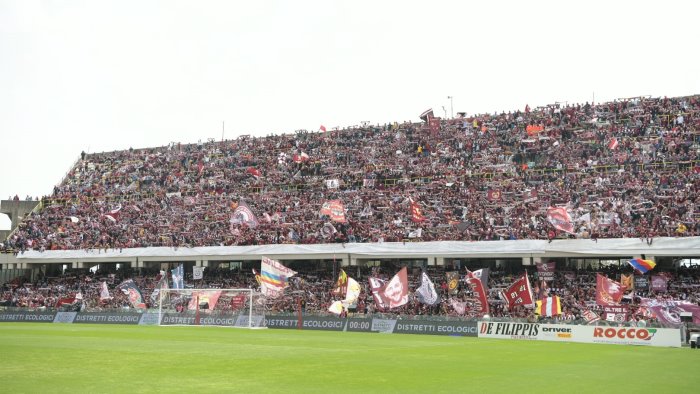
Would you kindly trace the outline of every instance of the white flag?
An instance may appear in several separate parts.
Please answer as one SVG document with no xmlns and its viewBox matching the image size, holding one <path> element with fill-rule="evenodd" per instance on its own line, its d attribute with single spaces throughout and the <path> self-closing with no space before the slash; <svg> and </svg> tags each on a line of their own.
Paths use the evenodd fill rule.
<svg viewBox="0 0 700 394">
<path fill-rule="evenodd" d="M 361 290 L 359 283 L 351 277 L 348 277 L 346 297 L 344 301 L 343 300 L 343 305 L 347 308 L 356 308 L 357 303 Z"/>
<path fill-rule="evenodd" d="M 204 269 L 206 267 L 193 266 L 193 279 L 195 280 L 199 280 L 203 279 L 203 275 Z"/>
<path fill-rule="evenodd" d="M 101 284 L 100 299 L 101 300 L 108 300 L 112 298 L 109 293 L 108 286 L 107 288 L 107 284 L 104 280 Z"/>
<path fill-rule="evenodd" d="M 434 285 L 426 273 L 422 271 L 422 278 L 420 287 L 416 291 L 418 298 L 419 302 L 430 305 L 434 305 L 439 302 L 439 298 L 434 286 Z"/>
<path fill-rule="evenodd" d="M 343 302 L 339 301 L 334 301 L 330 306 L 328 310 L 328 311 L 333 313 L 337 315 L 339 315 L 343 312 L 344 306 L 343 307 Z"/>
</svg>

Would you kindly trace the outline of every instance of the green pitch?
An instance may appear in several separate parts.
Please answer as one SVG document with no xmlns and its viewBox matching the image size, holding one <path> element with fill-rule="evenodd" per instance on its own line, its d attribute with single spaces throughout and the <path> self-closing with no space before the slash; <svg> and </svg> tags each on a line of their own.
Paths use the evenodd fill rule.
<svg viewBox="0 0 700 394">
<path fill-rule="evenodd" d="M 442 392 L 581 393 L 623 392 L 676 393 L 697 392 L 700 382 L 700 350 L 685 348 L 680 349 L 497 340 L 456 337 L 285 330 L 254 330 L 212 327 L 175 327 L 62 324 L 1 323 L 0 328 L 0 393 L 32 393 L 177 392 L 198 393 L 221 392 L 378 393 L 409 392 L 427 393 Z"/>
</svg>

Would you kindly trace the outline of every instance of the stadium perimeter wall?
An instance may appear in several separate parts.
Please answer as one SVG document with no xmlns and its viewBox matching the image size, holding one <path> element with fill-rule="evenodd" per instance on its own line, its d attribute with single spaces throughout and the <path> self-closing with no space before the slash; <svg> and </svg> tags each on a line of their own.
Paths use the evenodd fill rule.
<svg viewBox="0 0 700 394">
<path fill-rule="evenodd" d="M 332 316 L 303 316 L 301 323 L 297 316 L 283 315 L 257 316 L 256 324 L 272 329 L 297 329 L 312 330 L 386 333 L 461 336 L 496 339 L 525 340 L 632 345 L 664 347 L 681 347 L 681 330 L 668 328 L 624 327 L 552 324 L 537 323 L 460 320 L 433 320 L 418 318 L 401 319 L 366 317 L 341 318 Z M 160 323 L 158 312 L 54 312 L 46 311 L 6 310 L 0 312 L 0 322 L 21 322 L 77 324 L 114 324 L 147 325 L 193 324 L 195 318 L 186 314 L 175 316 L 163 315 Z M 243 314 L 237 316 L 225 317 L 202 317 L 199 325 L 236 326 L 247 325 L 247 316 Z"/>
</svg>

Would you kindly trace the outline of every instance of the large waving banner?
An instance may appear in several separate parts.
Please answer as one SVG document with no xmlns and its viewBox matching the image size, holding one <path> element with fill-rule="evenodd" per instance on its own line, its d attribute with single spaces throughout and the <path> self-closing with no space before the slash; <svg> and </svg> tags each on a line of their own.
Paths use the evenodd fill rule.
<svg viewBox="0 0 700 394">
<path fill-rule="evenodd" d="M 534 299 L 532 293 L 532 291 L 527 273 L 525 273 L 509 286 L 509 288 L 505 291 L 501 293 L 503 298 L 508 305 L 509 310 L 511 310 L 517 306 L 527 306 L 534 307 Z"/>
<path fill-rule="evenodd" d="M 396 308 L 404 305 L 408 303 L 408 289 L 407 268 L 403 267 L 386 285 L 383 290 L 383 297 L 388 303 L 389 308 Z"/>
<path fill-rule="evenodd" d="M 140 290 L 132 279 L 128 279 L 116 287 L 120 290 L 126 295 L 127 295 L 130 303 L 134 308 L 146 308 L 142 295 Z"/>
<path fill-rule="evenodd" d="M 610 279 L 601 274 L 597 274 L 596 283 L 597 281 L 596 292 L 596 304 L 603 306 L 617 306 L 622 298 L 627 287 L 621 285 L 620 283 Z"/>
<path fill-rule="evenodd" d="M 284 266 L 278 261 L 263 257 L 261 263 L 261 271 L 260 278 L 261 292 L 264 296 L 274 298 L 280 296 L 287 286 L 287 279 L 297 274 L 296 272 Z"/>
<path fill-rule="evenodd" d="M 551 207 L 547 209 L 547 218 L 550 223 L 558 230 L 568 233 L 573 234 L 574 230 L 571 218 L 566 209 L 562 207 L 557 208 Z"/>
<path fill-rule="evenodd" d="M 667 326 L 678 327 L 682 326 L 681 317 L 681 313 L 692 313 L 693 323 L 700 324 L 700 306 L 687 301 L 673 300 L 661 300 L 642 298 L 641 301 L 641 305 L 649 309 L 661 323 Z"/>
<path fill-rule="evenodd" d="M 331 220 L 340 223 L 346 223 L 344 204 L 339 200 L 331 200 L 323 203 L 320 214 L 329 216 Z"/>
<path fill-rule="evenodd" d="M 379 311 L 382 312 L 386 311 L 388 308 L 388 301 L 385 301 L 383 297 L 383 292 L 386 285 L 386 281 L 378 278 L 373 277 L 369 277 L 369 283 L 371 292 L 376 306 Z"/>
</svg>

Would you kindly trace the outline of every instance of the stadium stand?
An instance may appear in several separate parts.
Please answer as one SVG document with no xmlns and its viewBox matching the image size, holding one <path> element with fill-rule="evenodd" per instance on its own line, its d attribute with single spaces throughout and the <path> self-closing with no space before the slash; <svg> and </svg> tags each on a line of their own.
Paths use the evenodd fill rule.
<svg viewBox="0 0 700 394">
<path fill-rule="evenodd" d="M 15 253 L 168 247 L 173 248 L 289 244 L 293 245 L 439 241 L 584 240 L 592 244 L 601 239 L 640 239 L 648 247 L 661 237 L 700 237 L 698 218 L 700 96 L 673 98 L 641 97 L 594 105 L 554 105 L 497 114 L 358 127 L 315 133 L 307 132 L 192 144 L 172 143 L 164 147 L 84 154 L 64 180 L 18 227 L 1 247 Z M 115 272 L 71 272 L 53 277 L 18 278 L 3 285 L 4 306 L 54 309 L 59 300 L 82 295 L 81 309 L 130 308 L 129 300 L 113 287 L 125 279 L 133 278 L 148 302 L 161 273 L 152 267 L 132 267 Z M 606 272 L 613 279 L 632 270 L 625 265 L 560 267 L 553 282 L 536 284 L 538 298 L 554 294 L 562 298 L 560 321 L 581 321 L 583 311 L 602 312 L 595 302 L 596 272 Z M 308 313 L 325 313 L 332 300 L 335 270 L 300 265 L 299 275 L 290 281 L 294 293 L 268 302 L 270 312 L 292 312 L 301 302 Z M 391 312 L 404 315 L 475 316 L 473 292 L 461 281 L 457 293 L 447 296 L 446 273 L 456 268 L 438 264 L 427 268 L 444 301 L 431 308 L 414 300 Z M 700 300 L 700 276 L 696 268 L 677 268 L 668 274 L 668 290 L 662 293 L 642 288 L 627 299 L 630 321 L 653 321 L 639 301 L 643 296 L 663 300 L 686 300 L 697 305 Z M 491 266 L 489 302 L 492 316 L 533 318 L 531 309 L 506 310 L 499 296 L 522 267 Z M 256 286 L 250 271 L 211 268 L 197 287 L 247 288 Z M 356 266 L 358 279 L 373 276 L 389 279 L 399 268 L 382 261 L 381 267 Z M 365 279 L 356 314 L 377 313 Z M 551 207 L 567 207 L 571 217 L 569 230 L 547 216 Z M 113 298 L 100 300 L 101 282 L 109 282 Z M 408 273 L 412 291 L 419 286 L 420 270 Z M 464 315 L 454 308 L 466 302 Z"/>
<path fill-rule="evenodd" d="M 358 127 L 323 133 L 301 132 L 257 138 L 244 136 L 235 140 L 184 145 L 175 142 L 164 147 L 84 155 L 52 195 L 42 199 L 42 209 L 25 220 L 6 242 L 6 247 L 19 251 L 167 246 L 257 245 L 287 243 L 300 244 L 399 241 L 543 239 L 562 238 L 639 238 L 699 236 L 697 202 L 700 165 L 697 158 L 700 97 L 675 98 L 638 98 L 596 105 L 548 106 L 529 110 L 440 121 L 440 128 L 413 123 Z M 571 233 L 557 231 L 547 219 L 547 208 L 567 205 L 574 221 Z M 319 213 L 324 202 L 336 200 L 343 204 L 347 221 L 341 223 Z M 232 222 L 232 215 L 242 201 L 259 221 L 258 226 Z M 419 220 L 411 214 L 413 205 L 423 211 Z"/>
<path fill-rule="evenodd" d="M 141 291 L 147 307 L 152 309 L 158 298 L 151 296 L 163 273 L 122 270 L 115 275 L 101 272 L 84 274 L 71 273 L 57 277 L 43 277 L 31 282 L 19 278 L 2 286 L 3 293 L 0 306 L 26 308 L 33 310 L 52 310 L 57 307 L 63 310 L 103 311 L 116 309 L 133 310 L 128 297 L 115 288 L 126 279 L 132 279 Z M 604 308 L 596 304 L 596 273 L 603 273 L 611 278 L 619 279 L 621 274 L 632 274 L 631 268 L 624 266 L 608 266 L 573 271 L 563 270 L 556 272 L 553 281 L 534 283 L 534 296 L 538 298 L 555 295 L 561 298 L 562 314 L 549 320 L 556 322 L 581 322 L 585 320 L 583 313 L 587 310 L 603 316 Z M 360 280 L 362 290 L 355 314 L 364 315 L 388 314 L 396 316 L 433 316 L 469 318 L 481 317 L 472 290 L 461 281 L 454 293 L 447 287 L 446 276 L 450 269 L 443 267 L 431 267 L 426 271 L 436 286 L 441 302 L 434 306 L 425 305 L 412 295 L 406 305 L 387 311 L 378 310 L 366 280 Z M 307 267 L 290 280 L 290 290 L 281 297 L 268 299 L 267 310 L 271 313 L 294 313 L 301 304 L 306 314 L 325 314 L 335 297 L 333 291 L 337 282 L 330 271 L 320 271 L 315 268 Z M 642 298 L 662 300 L 679 300 L 696 305 L 700 304 L 700 268 L 695 266 L 661 274 L 670 278 L 665 291 L 654 291 L 651 286 L 645 289 L 637 288 L 622 299 L 627 315 L 624 321 L 654 325 L 658 320 L 640 302 Z M 531 308 L 517 307 L 510 312 L 498 293 L 508 287 L 516 275 L 508 270 L 494 270 L 490 272 L 488 301 L 492 318 L 502 317 L 536 319 Z M 249 271 L 221 269 L 206 270 L 203 280 L 193 281 L 191 271 L 185 277 L 186 286 L 217 289 L 226 288 L 256 288 L 256 281 Z M 360 269 L 358 279 L 370 276 L 389 280 L 397 268 L 390 265 L 382 268 Z M 411 293 L 420 285 L 420 269 L 409 270 L 409 285 Z M 101 282 L 107 283 L 111 299 L 101 297 Z M 464 310 L 460 313 L 454 303 L 464 303 Z M 75 297 L 79 293 L 82 300 L 76 303 Z"/>
</svg>

